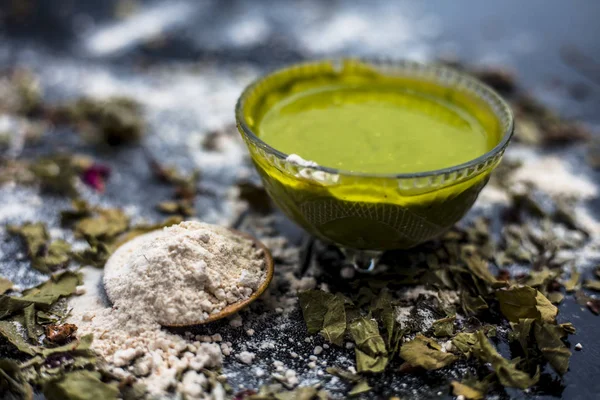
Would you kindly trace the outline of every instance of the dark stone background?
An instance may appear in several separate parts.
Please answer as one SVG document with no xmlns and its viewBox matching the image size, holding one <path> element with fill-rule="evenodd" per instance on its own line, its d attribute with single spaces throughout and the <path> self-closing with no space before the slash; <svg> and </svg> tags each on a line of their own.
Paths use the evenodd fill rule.
<svg viewBox="0 0 600 400">
<path fill-rule="evenodd" d="M 260 70 L 267 70 L 283 64 L 308 58 L 345 54 L 373 55 L 425 59 L 452 54 L 471 64 L 511 66 L 517 73 L 521 84 L 565 115 L 598 126 L 600 121 L 600 2 L 592 0 L 554 1 L 533 0 L 473 1 L 466 0 L 415 2 L 393 1 L 304 1 L 290 2 L 274 0 L 170 1 L 169 7 L 188 6 L 185 18 L 179 18 L 163 30 L 166 45 L 157 48 L 135 40 L 113 52 L 94 53 L 84 46 L 86 28 L 92 32 L 100 26 L 114 22 L 115 1 L 54 0 L 50 1 L 5 0 L 0 3 L 0 59 L 3 66 L 24 65 L 39 71 L 44 69 L 44 58 L 39 59 L 36 54 L 51 54 L 53 59 L 62 59 L 109 70 L 134 79 L 136 66 L 156 67 L 176 62 L 211 63 L 224 70 L 249 64 Z M 562 381 L 546 381 L 539 392 L 529 394 L 511 390 L 498 397 L 586 399 L 600 398 L 600 344 L 597 338 L 600 320 L 568 298 L 560 307 L 560 320 L 573 322 L 579 331 L 570 343 L 583 342 L 584 350 L 573 354 L 570 370 Z M 149 218 L 155 217 L 152 207 L 156 198 L 166 198 L 165 189 L 151 184 L 142 153 L 133 149 L 115 153 L 103 153 L 96 155 L 119 169 L 122 176 L 111 183 L 105 196 L 113 204 L 139 204 Z M 321 30 L 344 13 L 357 13 L 369 20 L 363 40 L 352 35 L 340 44 L 302 46 L 310 32 Z M 433 373 L 421 378 L 400 380 L 409 386 L 398 391 L 404 398 L 449 398 L 446 380 Z M 258 40 L 244 42 L 244 37 L 232 40 L 226 32 L 232 22 L 241 24 L 247 16 L 261 17 L 263 33 Z M 305 335 L 300 316 L 296 315 L 296 323 L 281 330 L 266 320 L 261 334 L 280 341 L 291 337 L 300 344 Z M 15 280 L 15 272 L 27 265 L 25 261 L 14 261 L 18 249 L 6 240 L 1 244 L 0 272 Z M 62 146 L 92 151 L 79 142 L 63 137 L 59 139 L 45 139 L 41 145 L 25 151 L 24 156 L 32 157 Z M 232 360 L 225 370 L 233 372 L 232 383 L 252 387 L 260 383 L 242 364 Z M 60 199 L 45 198 L 38 217 L 56 222 L 56 209 L 65 208 L 67 202 Z M 396 40 L 394 15 L 401 21 L 413 21 L 413 29 L 422 30 L 414 39 Z M 385 374 L 371 395 L 386 394 L 399 383 L 396 377 Z M 595 61 L 576 68 L 564 61 L 575 54 Z M 324 31 L 331 35 L 343 35 L 356 27 L 351 24 Z M 180 150 L 175 145 L 161 153 L 171 157 L 180 156 Z M 368 34 L 380 19 L 383 25 L 380 36 Z M 138 11 L 149 9 L 164 2 L 142 2 Z M 301 236 L 290 224 L 283 221 L 293 238 Z M 36 277 L 27 277 L 18 283 L 29 285 L 36 283 Z M 597 200 L 589 204 L 596 215 L 600 214 Z M 309 354 L 316 342 L 300 350 Z M 235 340 L 236 333 L 226 333 L 222 336 Z M 60 97 L 61 93 L 50 92 L 50 96 Z M 576 150 L 566 157 L 577 157 Z"/>
</svg>

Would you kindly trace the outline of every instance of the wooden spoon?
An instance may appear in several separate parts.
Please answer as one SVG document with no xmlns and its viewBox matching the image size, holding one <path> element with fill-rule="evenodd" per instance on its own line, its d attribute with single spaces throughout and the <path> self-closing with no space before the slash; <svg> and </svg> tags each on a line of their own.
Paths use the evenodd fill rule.
<svg viewBox="0 0 600 400">
<path fill-rule="evenodd" d="M 212 314 L 207 318 L 193 323 L 183 324 L 164 324 L 160 321 L 156 321 L 163 326 L 168 327 L 188 327 L 206 324 L 227 317 L 240 311 L 258 298 L 268 287 L 272 279 L 274 271 L 274 263 L 269 250 L 262 242 L 250 235 L 230 228 L 227 228 L 232 232 L 237 235 L 241 236 L 252 241 L 255 247 L 263 250 L 264 260 L 266 268 L 266 275 L 265 279 L 254 293 L 248 298 L 242 301 L 228 305 L 218 313 Z M 119 269 L 122 269 L 131 253 L 143 242 L 157 237 L 162 234 L 163 230 L 157 230 L 143 234 L 123 243 L 111 256 L 106 263 L 104 269 L 104 276 L 114 276 L 120 273 Z M 105 285 L 106 292 L 110 300 L 114 303 L 110 292 Z"/>
</svg>

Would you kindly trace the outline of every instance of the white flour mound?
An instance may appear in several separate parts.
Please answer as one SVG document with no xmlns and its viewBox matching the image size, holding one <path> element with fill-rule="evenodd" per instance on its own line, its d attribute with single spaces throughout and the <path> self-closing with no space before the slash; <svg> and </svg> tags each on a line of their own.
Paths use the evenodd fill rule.
<svg viewBox="0 0 600 400">
<path fill-rule="evenodd" d="M 117 308 L 125 310 L 142 307 L 145 316 L 164 325 L 181 325 L 197 323 L 222 310 L 229 305 L 249 298 L 259 287 L 266 277 L 266 267 L 262 250 L 257 250 L 252 240 L 241 237 L 224 228 L 192 221 L 187 221 L 160 231 L 141 236 L 119 248 L 106 264 L 104 282 L 107 294 Z"/>
<path fill-rule="evenodd" d="M 198 321 L 230 304 L 250 296 L 265 279 L 266 267 L 262 251 L 256 249 L 251 240 L 236 235 L 226 229 L 196 222 L 184 222 L 178 225 L 138 237 L 121 246 L 112 256 L 104 269 L 104 283 L 107 293 L 114 303 L 112 308 L 105 305 L 101 291 L 102 284 L 101 271 L 91 267 L 83 268 L 84 282 L 83 295 L 70 298 L 69 305 L 73 308 L 68 322 L 76 324 L 80 335 L 94 333 L 92 347 L 105 361 L 112 372 L 123 379 L 134 377 L 145 385 L 151 397 L 163 397 L 166 391 L 173 391 L 187 399 L 225 398 L 224 389 L 220 384 L 211 388 L 202 372 L 206 368 L 216 368 L 222 365 L 222 346 L 204 341 L 201 337 L 190 335 L 181 336 L 164 331 L 159 324 L 184 324 Z"/>
</svg>

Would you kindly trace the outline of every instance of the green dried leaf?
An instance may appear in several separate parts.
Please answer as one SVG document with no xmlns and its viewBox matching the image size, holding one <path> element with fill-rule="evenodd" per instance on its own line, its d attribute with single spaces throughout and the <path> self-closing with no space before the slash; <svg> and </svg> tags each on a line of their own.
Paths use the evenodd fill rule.
<svg viewBox="0 0 600 400">
<path fill-rule="evenodd" d="M 489 308 L 487 302 L 480 296 L 470 296 L 465 290 L 461 294 L 461 306 L 465 314 L 469 316 L 478 314 L 480 312 Z"/>
<path fill-rule="evenodd" d="M 522 287 L 513 287 L 506 290 L 498 290 L 495 294 L 500 303 L 500 309 L 504 316 L 511 322 L 518 322 L 520 319 L 531 318 L 548 322 L 553 322 L 559 310 L 540 292 L 533 288 L 526 286 Z"/>
<path fill-rule="evenodd" d="M 6 398 L 11 399 L 8 395 L 12 395 L 16 398 L 26 400 L 33 400 L 33 390 L 21 372 L 21 367 L 14 361 L 6 359 L 0 359 L 0 391 Z"/>
<path fill-rule="evenodd" d="M 452 388 L 452 392 L 454 396 L 463 396 L 464 399 L 471 400 L 479 400 L 484 398 L 484 394 L 480 391 L 465 384 L 456 381 L 452 381 L 451 384 Z"/>
<path fill-rule="evenodd" d="M 93 210 L 85 200 L 80 199 L 76 199 L 72 201 L 72 210 L 64 210 L 60 212 L 61 218 L 61 225 L 66 226 L 70 226 L 82 219 L 89 217 L 93 214 Z"/>
<path fill-rule="evenodd" d="M 516 368 L 517 361 L 510 361 L 503 358 L 497 351 L 481 330 L 476 333 L 478 340 L 478 346 L 475 354 L 483 361 L 491 364 L 501 384 L 507 387 L 515 387 L 523 390 L 536 384 L 539 379 L 539 367 L 535 377 L 530 377 L 527 373 Z"/>
<path fill-rule="evenodd" d="M 114 146 L 129 144 L 138 142 L 144 134 L 145 124 L 143 119 L 141 106 L 133 99 L 120 96 L 104 99 L 96 99 L 83 97 L 72 103 L 60 108 L 55 111 L 55 119 L 61 122 L 75 125 L 84 137 L 94 143 L 102 143 Z"/>
<path fill-rule="evenodd" d="M 20 236 L 25 241 L 27 248 L 29 257 L 32 259 L 38 255 L 45 247 L 49 239 L 49 235 L 46 228 L 45 224 L 41 222 L 35 223 L 26 223 L 20 226 L 8 225 L 6 230 L 11 234 Z"/>
<path fill-rule="evenodd" d="M 564 295 L 560 292 L 551 292 L 547 294 L 547 296 L 548 300 L 553 304 L 560 304 L 564 299 Z"/>
<path fill-rule="evenodd" d="M 89 237 L 104 241 L 113 239 L 119 234 L 127 230 L 129 223 L 129 218 L 121 209 L 103 209 L 98 211 L 98 216 L 85 218 L 76 223 L 75 228 L 75 234 L 79 237 Z"/>
<path fill-rule="evenodd" d="M 61 353 L 74 352 L 83 353 L 86 355 L 92 355 L 93 353 L 89 352 L 93 338 L 93 334 L 89 334 L 82 337 L 78 340 L 73 341 L 64 345 L 52 348 L 45 348 L 41 350 L 42 356 L 47 358 L 51 355 Z"/>
<path fill-rule="evenodd" d="M 13 288 L 13 283 L 9 280 L 2 277 L 0 277 L 0 295 L 2 295 Z"/>
<path fill-rule="evenodd" d="M 49 381 L 44 385 L 43 390 L 44 395 L 50 400 L 94 400 L 101 399 L 105 400 L 118 399 L 120 393 L 116 384 L 109 384 L 105 383 L 100 380 L 100 373 L 86 370 L 80 370 L 67 373 L 57 379 Z"/>
<path fill-rule="evenodd" d="M 358 372 L 363 372 L 380 373 L 384 371 L 386 367 L 389 360 L 387 355 L 372 356 L 364 352 L 357 348 L 355 351 L 356 355 L 356 364 Z"/>
<path fill-rule="evenodd" d="M 385 343 L 379 332 L 377 320 L 364 317 L 361 317 L 351 322 L 348 328 L 349 333 L 355 343 L 357 348 L 374 357 L 387 354 Z"/>
<path fill-rule="evenodd" d="M 498 283 L 497 279 L 492 274 L 489 270 L 488 262 L 479 256 L 475 254 L 468 254 L 468 251 L 463 251 L 463 258 L 468 268 L 471 272 L 474 275 L 485 282 L 490 284 L 494 284 Z"/>
<path fill-rule="evenodd" d="M 247 202 L 251 209 L 261 214 L 267 214 L 272 210 L 273 206 L 270 198 L 263 186 L 259 186 L 249 181 L 243 181 L 236 183 L 239 190 L 239 198 Z"/>
<path fill-rule="evenodd" d="M 555 371 L 561 375 L 567 372 L 569 364 L 569 360 L 571 353 L 561 339 L 564 333 L 563 329 L 559 326 L 542 322 L 536 322 L 534 329 L 534 335 L 539 349 L 542 353 L 545 359 L 551 364 Z"/>
<path fill-rule="evenodd" d="M 580 287 L 580 282 L 581 274 L 577 269 L 573 267 L 571 270 L 571 275 L 569 279 L 570 280 L 565 281 L 564 284 L 565 290 L 568 292 L 573 292 L 579 289 Z"/>
<path fill-rule="evenodd" d="M 452 343 L 455 348 L 468 358 L 474 353 L 475 349 L 478 344 L 478 339 L 475 333 L 470 333 L 462 332 L 455 335 L 452 339 Z"/>
<path fill-rule="evenodd" d="M 176 214 L 187 217 L 195 215 L 196 211 L 192 200 L 184 199 L 178 199 L 180 200 L 165 201 L 158 203 L 156 209 L 160 212 L 164 214 Z"/>
<path fill-rule="evenodd" d="M 457 357 L 450 353 L 444 352 L 441 351 L 441 347 L 436 341 L 417 333 L 417 336 L 411 341 L 403 344 L 400 349 L 400 356 L 406 361 L 413 366 L 418 366 L 430 370 L 436 370 L 448 366 L 457 360 Z"/>
<path fill-rule="evenodd" d="M 357 383 L 348 393 L 349 396 L 356 396 L 367 392 L 371 390 L 372 389 L 369 385 L 367 380 L 363 378 L 363 380 Z"/>
<path fill-rule="evenodd" d="M 0 321 L 0 336 L 4 337 L 4 338 L 18 350 L 31 356 L 35 355 L 37 351 L 36 347 L 29 344 L 19 332 L 16 325 L 11 321 Z"/>
<path fill-rule="evenodd" d="M 330 293 L 318 290 L 310 290 L 298 293 L 299 300 L 304 319 L 307 326 L 307 329 L 310 334 L 314 334 L 318 332 L 323 328 L 324 318 L 328 310 L 327 305 L 329 302 L 333 300 L 334 296 Z"/>
<path fill-rule="evenodd" d="M 596 280 L 592 281 L 593 280 L 587 280 L 584 284 L 584 288 L 596 291 L 600 291 L 600 280 Z"/>
<path fill-rule="evenodd" d="M 273 398 L 277 400 L 308 400 L 327 399 L 328 397 L 325 391 L 319 391 L 316 387 L 308 386 L 306 387 L 299 387 L 294 390 L 281 392 L 277 393 L 273 393 L 269 390 L 265 396 L 261 397 L 251 396 L 250 399 L 269 399 L 269 400 Z"/>
<path fill-rule="evenodd" d="M 433 326 L 434 336 L 439 337 L 445 337 L 452 336 L 454 332 L 454 321 L 457 319 L 454 315 L 449 317 L 445 318 L 434 321 Z"/>
<path fill-rule="evenodd" d="M 42 191 L 48 193 L 73 197 L 78 197 L 77 184 L 82 158 L 77 156 L 65 154 L 59 154 L 49 157 L 36 160 L 29 165 L 29 169 L 39 183 Z"/>
<path fill-rule="evenodd" d="M 400 325 L 397 323 L 392 296 L 388 290 L 382 290 L 377 298 L 373 299 L 373 304 L 370 311 L 381 321 L 386 331 L 386 347 L 391 358 L 396 353 L 401 339 L 403 335 Z"/>
<path fill-rule="evenodd" d="M 531 271 L 529 275 L 524 280 L 519 282 L 526 286 L 535 287 L 541 287 L 547 285 L 551 281 L 557 278 L 560 273 L 557 271 L 552 271 L 545 267 L 539 271 Z"/>
<path fill-rule="evenodd" d="M 70 261 L 70 255 L 71 247 L 68 242 L 59 239 L 50 244 L 45 252 L 34 258 L 32 265 L 37 269 L 43 272 L 51 272 L 67 266 Z"/>
<path fill-rule="evenodd" d="M 32 261 L 32 266 L 41 272 L 45 273 L 49 273 L 68 264 L 70 260 L 69 254 L 70 250 L 70 245 L 66 242 L 62 240 L 57 240 L 48 245 L 49 237 L 46 227 L 42 222 L 37 223 L 26 223 L 19 227 L 15 226 L 9 226 L 8 231 L 13 234 L 18 235 L 24 240 L 27 246 L 29 259 Z"/>
<path fill-rule="evenodd" d="M 50 306 L 60 298 L 69 296 L 73 294 L 77 286 L 81 284 L 81 274 L 69 271 L 53 276 L 47 281 L 35 288 L 30 289 L 23 292 L 24 295 L 19 299 L 20 301 L 29 302 L 45 306 Z"/>
<path fill-rule="evenodd" d="M 42 328 L 36 324 L 35 304 L 32 303 L 28 306 L 24 308 L 23 313 L 24 311 L 24 318 L 25 326 L 27 333 L 28 337 L 36 343 L 37 343 L 38 338 L 42 333 Z"/>
<path fill-rule="evenodd" d="M 566 336 L 569 334 L 574 334 L 576 333 L 576 329 L 573 325 L 572 323 L 568 322 L 566 323 L 560 324 L 559 327 L 563 330 L 563 334 L 561 337 L 561 338 Z"/>
<path fill-rule="evenodd" d="M 89 265 L 102 268 L 114 250 L 117 246 L 112 244 L 108 244 L 97 240 L 91 237 L 86 238 L 90 247 L 73 255 L 74 260 L 82 265 Z"/>
<path fill-rule="evenodd" d="M 535 319 L 531 318 L 525 318 L 527 319 L 522 319 L 517 323 L 513 325 L 513 332 L 517 340 L 518 340 L 525 355 L 528 356 L 529 352 L 529 348 L 530 336 Z"/>
<path fill-rule="evenodd" d="M 359 375 L 351 372 L 345 369 L 340 368 L 336 367 L 329 367 L 325 370 L 330 374 L 336 376 L 347 381 L 355 383 L 361 381 L 363 378 Z"/>
<path fill-rule="evenodd" d="M 343 340 L 346 330 L 346 324 L 345 301 L 344 296 L 337 294 L 326 304 L 327 308 L 323 321 L 323 328 L 320 332 L 325 339 L 331 343 L 341 346 L 343 342 Z"/>
</svg>

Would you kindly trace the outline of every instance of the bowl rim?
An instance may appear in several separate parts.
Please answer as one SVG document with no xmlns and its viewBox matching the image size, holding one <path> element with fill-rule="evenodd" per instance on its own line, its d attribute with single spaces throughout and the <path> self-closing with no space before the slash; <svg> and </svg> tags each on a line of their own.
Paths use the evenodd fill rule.
<svg viewBox="0 0 600 400">
<path fill-rule="evenodd" d="M 473 76 L 441 64 L 426 64 L 408 60 L 400 60 L 354 57 L 345 57 L 341 58 L 330 58 L 310 60 L 292 64 L 272 70 L 260 76 L 253 81 L 243 90 L 236 103 L 235 110 L 235 116 L 238 129 L 242 131 L 248 139 L 261 148 L 284 162 L 291 163 L 287 159 L 288 155 L 276 149 L 265 142 L 248 126 L 244 116 L 244 107 L 246 98 L 264 81 L 274 75 L 295 69 L 321 65 L 329 62 L 334 68 L 339 68 L 346 63 L 358 62 L 367 64 L 376 68 L 383 74 L 392 75 L 393 71 L 409 75 L 428 77 L 430 81 L 442 84 L 446 81 L 458 83 L 458 86 L 468 90 L 477 98 L 485 102 L 490 108 L 493 114 L 503 123 L 504 131 L 498 143 L 490 150 L 478 157 L 463 163 L 440 169 L 411 173 L 370 173 L 344 170 L 320 165 L 303 167 L 309 169 L 337 175 L 371 178 L 406 179 L 424 178 L 455 173 L 477 167 L 502 154 L 508 145 L 514 133 L 514 115 L 508 103 L 491 87 Z M 393 68 L 392 72 L 383 71 L 387 68 Z"/>
</svg>

